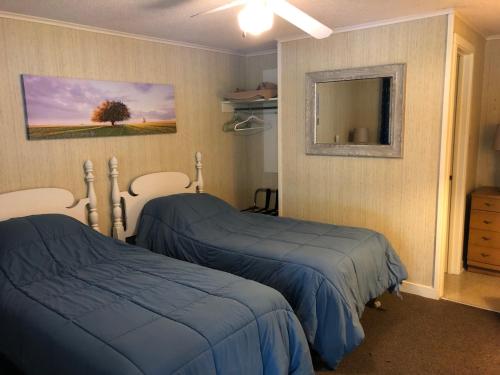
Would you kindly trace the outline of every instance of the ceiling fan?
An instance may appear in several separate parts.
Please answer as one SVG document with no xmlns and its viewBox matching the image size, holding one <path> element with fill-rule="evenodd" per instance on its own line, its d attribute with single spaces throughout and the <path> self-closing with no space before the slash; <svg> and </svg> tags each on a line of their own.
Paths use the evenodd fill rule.
<svg viewBox="0 0 500 375">
<path fill-rule="evenodd" d="M 214 13 L 243 5 L 243 9 L 238 13 L 238 21 L 244 37 L 246 33 L 257 35 L 269 30 L 273 24 L 274 13 L 302 30 L 317 39 L 325 38 L 331 35 L 332 30 L 285 0 L 234 0 L 229 3 L 216 8 L 194 14 L 192 17 Z"/>
</svg>

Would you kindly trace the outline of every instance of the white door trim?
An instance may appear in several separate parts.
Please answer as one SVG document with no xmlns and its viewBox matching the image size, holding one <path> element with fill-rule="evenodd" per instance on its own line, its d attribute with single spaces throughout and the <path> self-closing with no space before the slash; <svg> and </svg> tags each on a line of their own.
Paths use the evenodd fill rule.
<svg viewBox="0 0 500 375">
<path fill-rule="evenodd" d="M 454 24 L 455 18 L 454 14 L 448 15 L 448 23 L 446 53 L 442 116 L 439 171 L 438 178 L 437 212 L 436 227 L 433 286 L 439 298 L 443 295 L 445 252 L 446 247 L 449 212 L 448 202 L 449 192 L 449 177 L 447 167 L 447 151 L 449 135 L 450 102 L 452 89 L 452 74 Z"/>
<path fill-rule="evenodd" d="M 447 273 L 459 274 L 463 271 L 462 262 L 462 255 L 464 235 L 465 212 L 467 189 L 466 183 L 467 173 L 468 144 L 470 128 L 471 112 L 471 106 L 473 86 L 474 58 L 474 48 L 472 44 L 458 35 L 454 36 L 454 57 L 455 61 L 454 66 L 458 70 L 458 56 L 460 56 L 463 62 L 463 69 L 457 73 L 460 75 L 457 80 L 458 85 L 455 90 L 457 101 L 453 103 L 455 116 L 451 120 L 450 126 L 455 126 L 454 146 L 451 157 L 452 171 L 453 177 L 451 187 L 450 216 L 448 242 L 448 252 Z"/>
<path fill-rule="evenodd" d="M 451 170 L 452 154 L 452 133 L 454 122 L 454 113 L 455 79 L 451 79 L 456 76 L 456 66 L 459 47 L 464 51 L 473 46 L 461 37 L 454 33 L 454 14 L 448 15 L 448 25 L 444 88 L 441 136 L 440 155 L 438 182 L 437 211 L 434 268 L 433 286 L 437 293 L 438 298 L 442 297 L 444 288 L 444 279 L 447 262 L 448 239 L 450 208 L 450 187 L 449 178 Z"/>
<path fill-rule="evenodd" d="M 278 206 L 279 216 L 283 216 L 284 189 L 283 188 L 283 162 L 282 139 L 283 135 L 282 114 L 283 93 L 282 86 L 282 79 L 283 65 L 282 58 L 283 60 L 282 49 L 282 42 L 278 41 L 277 46 L 277 76 L 278 93 L 277 126 L 278 157 L 278 191 L 279 197 Z"/>
</svg>

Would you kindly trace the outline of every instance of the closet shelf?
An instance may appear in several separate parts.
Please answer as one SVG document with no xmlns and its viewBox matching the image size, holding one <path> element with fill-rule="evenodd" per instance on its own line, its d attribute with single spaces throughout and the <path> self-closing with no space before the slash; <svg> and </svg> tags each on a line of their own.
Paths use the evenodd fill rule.
<svg viewBox="0 0 500 375">
<path fill-rule="evenodd" d="M 231 100 L 227 100 L 221 101 L 222 112 L 234 112 L 235 110 L 256 109 L 277 109 L 278 98 L 276 96 L 275 98 L 265 99 L 258 99 L 245 101 L 241 100 L 237 100 L 233 101 Z"/>
</svg>

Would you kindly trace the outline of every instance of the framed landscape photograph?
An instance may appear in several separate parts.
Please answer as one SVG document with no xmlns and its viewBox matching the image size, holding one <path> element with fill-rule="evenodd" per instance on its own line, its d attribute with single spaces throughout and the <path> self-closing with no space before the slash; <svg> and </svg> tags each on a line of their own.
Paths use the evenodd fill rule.
<svg viewBox="0 0 500 375">
<path fill-rule="evenodd" d="M 77 79 L 57 77 L 29 75 L 21 75 L 22 82 L 28 140 L 115 136 L 154 134 L 176 133 L 176 121 L 174 87 L 169 84 L 136 83 Z"/>
</svg>

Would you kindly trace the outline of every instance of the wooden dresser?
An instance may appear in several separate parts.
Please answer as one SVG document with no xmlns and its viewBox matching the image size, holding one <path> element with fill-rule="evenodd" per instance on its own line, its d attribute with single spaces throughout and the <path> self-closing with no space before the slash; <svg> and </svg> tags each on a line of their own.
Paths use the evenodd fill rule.
<svg viewBox="0 0 500 375">
<path fill-rule="evenodd" d="M 483 187 L 476 190 L 472 193 L 471 212 L 469 226 L 469 235 L 467 259 L 468 268 L 473 271 L 487 270 L 494 271 L 500 271 L 500 189 L 495 187 Z"/>
</svg>

